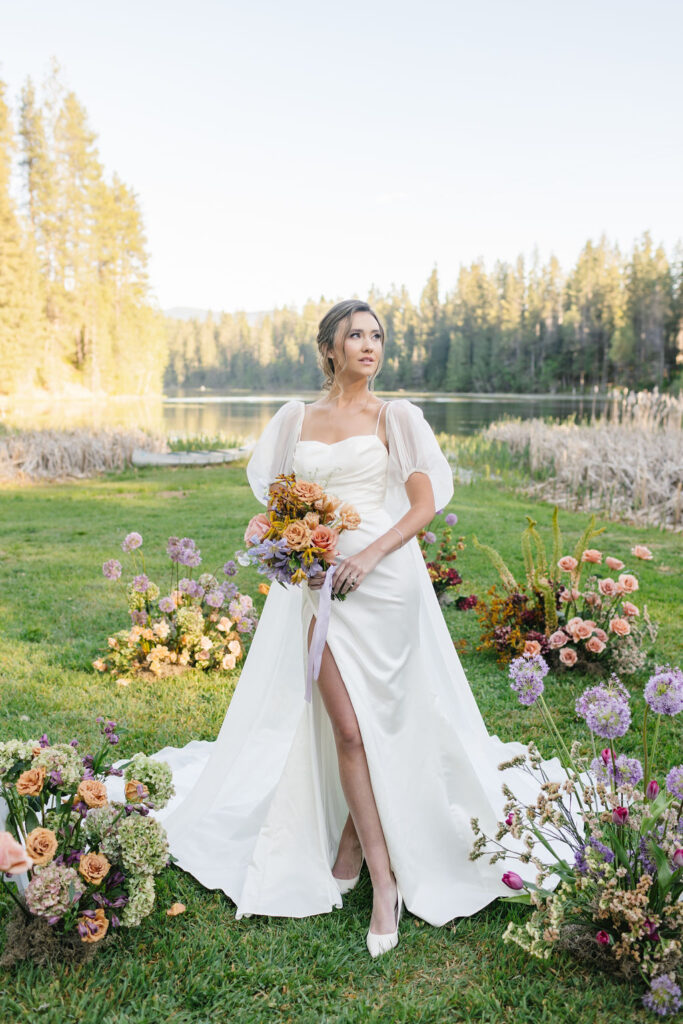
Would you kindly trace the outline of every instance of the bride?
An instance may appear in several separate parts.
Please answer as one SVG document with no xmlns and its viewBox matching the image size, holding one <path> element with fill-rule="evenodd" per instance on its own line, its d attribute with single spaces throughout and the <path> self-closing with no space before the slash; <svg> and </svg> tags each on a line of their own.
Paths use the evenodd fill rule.
<svg viewBox="0 0 683 1024">
<path fill-rule="evenodd" d="M 361 527 L 341 533 L 331 588 L 346 599 L 333 601 L 317 679 L 309 701 L 303 698 L 310 646 L 322 593 L 323 573 L 302 587 L 273 584 L 217 741 L 198 741 L 157 752 L 173 767 L 177 796 L 160 815 L 179 865 L 208 887 L 221 889 L 236 903 L 236 918 L 257 914 L 300 917 L 332 911 L 356 884 L 365 860 L 374 897 L 366 944 L 373 958 L 397 945 L 401 906 L 435 926 L 477 911 L 508 891 L 501 873 L 484 859 L 470 860 L 473 815 L 491 835 L 503 808 L 499 761 L 524 752 L 522 744 L 506 744 L 488 734 L 453 645 L 415 536 L 453 496 L 452 472 L 419 408 L 404 398 L 382 403 L 371 389 L 384 357 L 384 329 L 368 303 L 352 300 L 337 303 L 321 320 L 317 341 L 324 380 L 323 395 L 310 405 L 288 400 L 268 422 L 246 467 L 254 496 L 265 505 L 269 485 L 279 473 L 292 472 L 357 507 Z M 518 798 L 529 792 L 529 777 L 519 770 L 515 783 Z"/>
</svg>

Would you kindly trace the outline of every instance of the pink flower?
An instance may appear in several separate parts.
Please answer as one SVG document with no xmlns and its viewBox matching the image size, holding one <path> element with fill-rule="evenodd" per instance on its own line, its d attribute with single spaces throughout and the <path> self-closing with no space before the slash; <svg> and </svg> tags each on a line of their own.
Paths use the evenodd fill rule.
<svg viewBox="0 0 683 1024">
<path fill-rule="evenodd" d="M 509 888 L 516 890 L 521 890 L 524 886 L 524 882 L 520 875 L 513 871 L 508 871 L 502 875 L 502 880 Z"/>
<path fill-rule="evenodd" d="M 610 597 L 616 595 L 617 591 L 617 585 L 615 580 L 610 577 L 598 580 L 598 588 L 601 594 Z"/>
<path fill-rule="evenodd" d="M 620 617 L 616 617 L 609 621 L 609 630 L 619 636 L 624 636 L 630 634 L 631 630 L 628 620 Z"/>
<path fill-rule="evenodd" d="M 605 558 L 605 563 L 608 568 L 614 571 L 621 571 L 624 567 L 624 563 L 620 560 L 611 556 Z"/>
<path fill-rule="evenodd" d="M 636 545 L 631 549 L 631 553 L 633 556 L 643 560 L 650 560 L 654 557 L 652 553 L 645 545 Z"/>
<path fill-rule="evenodd" d="M 601 930 L 596 933 L 595 938 L 596 942 L 601 945 L 610 945 L 610 936 L 605 930 Z"/>
<path fill-rule="evenodd" d="M 613 822 L 618 825 L 625 825 L 629 818 L 629 809 L 623 806 L 619 806 L 613 810 L 612 815 Z"/>
<path fill-rule="evenodd" d="M 562 630 L 558 630 L 549 636 L 549 644 L 552 649 L 558 649 L 564 646 L 568 642 L 569 638 L 567 634 Z"/>
<path fill-rule="evenodd" d="M 577 661 L 577 652 L 572 648 L 563 648 L 560 652 L 559 657 L 560 661 L 567 667 L 572 667 Z"/>
<path fill-rule="evenodd" d="M 594 631 L 594 636 L 598 639 L 605 643 L 606 643 L 608 639 L 608 635 L 602 628 L 596 627 Z"/>
<path fill-rule="evenodd" d="M 539 642 L 535 640 L 526 640 L 523 652 L 524 657 L 532 657 L 541 653 L 541 646 Z"/>
<path fill-rule="evenodd" d="M 645 794 L 648 800 L 654 800 L 657 796 L 660 790 L 659 784 L 653 779 L 649 781 L 649 782 L 646 788 Z"/>
<path fill-rule="evenodd" d="M 514 816 L 512 812 L 510 812 L 507 816 L 505 820 L 506 826 L 511 827 L 514 821 Z"/>
<path fill-rule="evenodd" d="M 259 544 L 271 526 L 268 516 L 264 513 L 257 513 L 250 521 L 245 531 L 244 540 L 245 544 Z"/>
<path fill-rule="evenodd" d="M 629 617 L 635 616 L 639 616 L 639 610 L 637 606 L 625 600 L 622 604 L 622 608 L 623 614 Z"/>
<path fill-rule="evenodd" d="M 592 634 L 595 624 L 588 621 L 584 621 L 577 624 L 574 631 L 575 637 L 579 640 L 587 640 Z"/>
<path fill-rule="evenodd" d="M 631 593 L 639 589 L 638 579 L 633 574 L 621 574 L 618 579 L 618 581 L 622 587 L 622 592 Z"/>
<path fill-rule="evenodd" d="M 581 558 L 582 562 L 587 562 L 597 564 L 601 563 L 602 559 L 602 553 L 596 549 L 587 549 L 583 551 Z"/>
<path fill-rule="evenodd" d="M 611 750 L 608 746 L 608 748 L 604 748 L 601 752 L 601 757 L 604 764 L 608 764 L 611 759 Z"/>
<path fill-rule="evenodd" d="M 605 648 L 605 643 L 596 636 L 591 636 L 588 640 L 586 644 L 586 648 L 591 652 L 596 654 L 600 654 Z"/>
<path fill-rule="evenodd" d="M 28 855 L 22 845 L 17 842 L 9 832 L 4 831 L 0 833 L 0 872 L 12 874 L 18 874 L 28 870 L 34 866 L 34 862 Z"/>
<path fill-rule="evenodd" d="M 676 868 L 683 868 L 683 848 L 677 848 L 674 853 L 672 859 Z"/>
<path fill-rule="evenodd" d="M 577 568 L 578 564 L 577 560 L 572 556 L 567 555 L 560 558 L 557 564 L 560 569 L 567 572 L 572 572 Z"/>
</svg>

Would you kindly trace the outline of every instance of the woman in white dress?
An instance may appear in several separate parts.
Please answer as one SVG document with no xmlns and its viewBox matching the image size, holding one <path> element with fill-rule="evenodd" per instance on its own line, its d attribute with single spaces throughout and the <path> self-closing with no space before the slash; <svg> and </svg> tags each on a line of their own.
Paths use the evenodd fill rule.
<svg viewBox="0 0 683 1024">
<path fill-rule="evenodd" d="M 157 753 L 173 767 L 177 796 L 159 816 L 164 821 L 177 863 L 208 887 L 222 889 L 236 904 L 236 918 L 257 914 L 300 917 L 332 911 L 357 880 L 364 855 L 374 892 L 366 944 L 374 957 L 397 945 L 401 906 L 435 926 L 473 913 L 508 891 L 501 879 L 505 863 L 492 867 L 485 858 L 470 860 L 473 815 L 491 835 L 503 808 L 499 762 L 525 750 L 489 736 L 458 659 L 415 536 L 453 496 L 452 472 L 419 408 L 404 398 L 383 403 L 369 389 L 383 361 L 384 331 L 368 304 L 352 300 L 336 304 L 322 320 L 317 339 L 326 392 L 312 405 L 288 400 L 268 422 L 246 469 L 255 496 L 265 505 L 269 485 L 279 473 L 292 471 L 358 508 L 361 527 L 341 533 L 332 586 L 347 599 L 332 601 L 320 669 L 310 702 L 304 699 L 306 669 L 324 575 L 301 587 L 273 583 L 217 741 L 193 741 L 181 750 L 169 747 Z M 520 769 L 511 769 L 518 798 L 535 797 L 533 780 Z"/>
</svg>

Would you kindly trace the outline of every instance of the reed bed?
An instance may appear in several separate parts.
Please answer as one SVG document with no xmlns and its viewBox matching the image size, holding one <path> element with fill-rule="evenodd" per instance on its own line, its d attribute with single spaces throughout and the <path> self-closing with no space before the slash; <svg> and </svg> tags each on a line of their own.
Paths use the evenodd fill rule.
<svg viewBox="0 0 683 1024">
<path fill-rule="evenodd" d="M 92 477 L 105 472 L 122 469 L 130 465 L 133 449 L 140 448 L 150 451 L 164 452 L 168 450 L 166 441 L 163 437 L 135 429 L 82 429 L 67 430 L 38 430 L 10 433 L 0 436 L 0 481 L 26 482 L 35 481 L 49 481 Z"/>
</svg>

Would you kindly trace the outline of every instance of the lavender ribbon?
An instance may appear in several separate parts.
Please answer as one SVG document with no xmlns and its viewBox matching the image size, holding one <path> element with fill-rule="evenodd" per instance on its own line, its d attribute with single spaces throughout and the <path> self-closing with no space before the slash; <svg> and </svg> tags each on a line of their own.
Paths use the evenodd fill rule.
<svg viewBox="0 0 683 1024">
<path fill-rule="evenodd" d="M 326 572 L 325 579 L 321 588 L 315 627 L 314 628 L 309 651 L 305 691 L 305 700 L 310 703 L 312 699 L 312 686 L 313 678 L 318 679 L 322 655 L 326 640 L 330 616 L 332 598 L 331 595 L 334 571 L 339 566 L 332 564 Z"/>
</svg>

